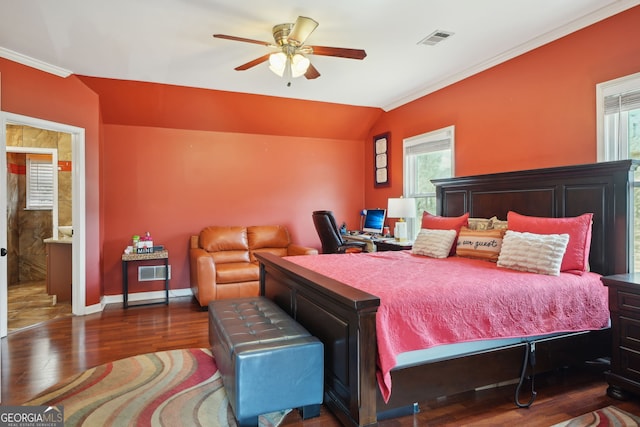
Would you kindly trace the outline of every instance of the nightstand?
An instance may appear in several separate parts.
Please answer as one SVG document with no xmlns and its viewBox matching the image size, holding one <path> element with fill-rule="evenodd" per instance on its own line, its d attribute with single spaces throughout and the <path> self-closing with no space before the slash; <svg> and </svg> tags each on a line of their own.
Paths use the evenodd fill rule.
<svg viewBox="0 0 640 427">
<path fill-rule="evenodd" d="M 640 394 L 640 274 L 632 273 L 602 277 L 602 282 L 609 287 L 609 306 L 611 314 L 612 348 L 611 369 L 606 375 L 609 386 L 606 393 L 613 398 L 624 399 L 629 397 L 627 392 Z"/>
<path fill-rule="evenodd" d="M 407 250 L 412 249 L 413 241 L 406 241 L 400 242 L 393 239 L 381 239 L 377 240 L 373 240 L 376 247 L 376 251 L 380 252 L 383 251 L 394 251 Z"/>
</svg>

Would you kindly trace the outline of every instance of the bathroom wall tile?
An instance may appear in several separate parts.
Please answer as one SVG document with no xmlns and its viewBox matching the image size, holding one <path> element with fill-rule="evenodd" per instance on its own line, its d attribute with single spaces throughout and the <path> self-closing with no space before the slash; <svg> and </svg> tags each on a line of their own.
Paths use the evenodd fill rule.
<svg viewBox="0 0 640 427">
<path fill-rule="evenodd" d="M 23 129 L 23 138 L 22 143 L 24 147 L 51 148 L 57 148 L 58 134 L 57 132 L 46 130 L 28 127 L 25 126 Z"/>
</svg>

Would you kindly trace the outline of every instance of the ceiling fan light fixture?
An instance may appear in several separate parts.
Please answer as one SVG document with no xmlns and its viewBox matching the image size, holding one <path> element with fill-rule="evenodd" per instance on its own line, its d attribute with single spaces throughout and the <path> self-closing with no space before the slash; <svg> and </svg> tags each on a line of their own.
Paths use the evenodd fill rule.
<svg viewBox="0 0 640 427">
<path fill-rule="evenodd" d="M 277 48 L 275 52 L 266 54 L 234 68 L 238 71 L 248 70 L 262 63 L 269 62 L 269 69 L 277 75 L 288 80 L 288 86 L 292 85 L 290 79 L 303 76 L 310 81 L 321 76 L 316 68 L 305 55 L 317 55 L 361 60 L 366 57 L 366 52 L 361 49 L 306 45 L 306 40 L 317 27 L 319 22 L 307 17 L 299 16 L 295 23 L 287 23 L 275 25 L 272 29 L 272 33 L 275 43 L 222 34 L 214 34 L 213 38 L 218 38 L 262 45 L 271 48 Z"/>
<path fill-rule="evenodd" d="M 282 78 L 287 65 L 288 60 L 287 56 L 282 52 L 277 52 L 279 53 L 274 53 L 269 56 L 269 69 L 276 74 Z"/>
<path fill-rule="evenodd" d="M 291 67 L 292 77 L 295 78 L 299 77 L 305 74 L 308 69 L 310 65 L 310 60 L 304 56 L 300 54 L 294 54 L 291 60 Z"/>
</svg>

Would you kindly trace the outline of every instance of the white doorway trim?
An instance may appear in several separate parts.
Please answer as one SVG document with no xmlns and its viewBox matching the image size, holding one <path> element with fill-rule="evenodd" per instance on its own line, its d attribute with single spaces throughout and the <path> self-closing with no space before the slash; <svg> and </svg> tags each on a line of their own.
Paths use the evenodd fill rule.
<svg viewBox="0 0 640 427">
<path fill-rule="evenodd" d="M 72 251 L 73 270 L 72 275 L 72 314 L 77 315 L 86 315 L 86 218 L 85 177 L 85 130 L 82 128 L 21 115 L 0 111 L 0 124 L 2 131 L 0 154 L 6 158 L 6 126 L 10 124 L 15 125 L 21 125 L 71 134 L 72 144 L 72 222 L 74 229 Z M 7 333 L 7 279 L 5 270 L 5 277 L 0 282 L 0 337 L 5 337 Z M 2 189 L 3 197 L 6 197 L 6 190 Z M 1 215 L 7 215 L 4 211 Z"/>
</svg>

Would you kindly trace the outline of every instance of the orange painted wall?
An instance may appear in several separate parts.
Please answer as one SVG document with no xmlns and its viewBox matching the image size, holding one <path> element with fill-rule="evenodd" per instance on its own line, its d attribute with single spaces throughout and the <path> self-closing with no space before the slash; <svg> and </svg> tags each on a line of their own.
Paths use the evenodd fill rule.
<svg viewBox="0 0 640 427">
<path fill-rule="evenodd" d="M 46 73 L 0 58 L 2 110 L 23 115 L 79 127 L 85 128 L 86 181 L 86 305 L 98 304 L 102 294 L 101 255 L 102 248 L 101 231 L 100 190 L 100 152 L 99 129 L 99 109 L 97 96 L 76 77 L 72 76 L 65 79 Z"/>
<path fill-rule="evenodd" d="M 382 109 L 265 96 L 141 82 L 95 78 L 83 76 L 79 78 L 100 95 L 100 103 L 104 124 L 114 124 L 228 132 L 251 133 L 255 134 L 363 140 L 381 114 Z"/>
<path fill-rule="evenodd" d="M 365 200 L 368 205 L 380 205 L 389 197 L 396 197 L 403 193 L 402 158 L 402 139 L 455 124 L 456 154 L 456 176 L 595 162 L 596 158 L 596 84 L 640 71 L 640 5 L 546 45 L 410 103 L 383 114 L 368 136 L 369 140 L 375 135 L 390 130 L 392 137 L 391 166 L 392 179 L 390 188 L 373 189 L 373 154 L 372 143 L 366 143 Z"/>
<path fill-rule="evenodd" d="M 311 218 L 311 211 L 321 209 L 332 209 L 339 221 L 345 220 L 356 226 L 363 203 L 362 193 L 364 168 L 361 161 L 346 162 L 347 159 L 362 159 L 364 152 L 362 140 L 345 140 L 262 135 L 136 126 L 104 125 L 105 148 L 103 153 L 105 218 L 104 263 L 105 294 L 121 294 L 121 272 L 120 255 L 132 235 L 149 231 L 156 242 L 169 248 L 172 271 L 171 288 L 189 287 L 188 238 L 208 225 L 248 225 L 281 224 L 287 226 L 294 242 L 316 248 L 320 246 Z M 157 281 L 135 285 L 135 290 L 160 289 Z M 135 280 L 133 266 L 130 270 L 130 280 Z"/>
<path fill-rule="evenodd" d="M 323 103 L 130 81 L 81 77 L 82 81 L 99 94 L 101 112 L 104 124 L 103 172 L 104 232 L 104 286 L 106 295 L 121 294 L 120 255 L 132 235 L 150 231 L 155 241 L 169 248 L 172 268 L 171 288 L 189 288 L 188 238 L 208 225 L 248 225 L 283 224 L 288 227 L 295 242 L 314 247 L 320 246 L 311 218 L 311 211 L 319 209 L 332 209 L 339 220 L 357 228 L 360 219 L 358 213 L 363 207 L 364 137 L 382 113 L 381 109 Z M 135 290 L 160 289 L 161 282 L 137 284 Z M 135 269 L 131 267 L 130 274 L 134 280 Z"/>
</svg>

